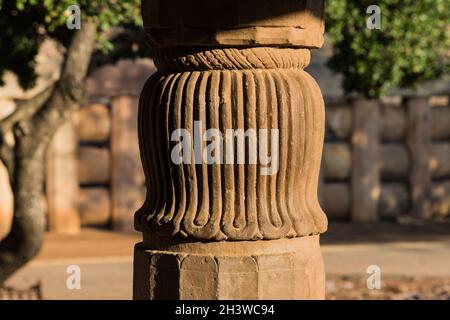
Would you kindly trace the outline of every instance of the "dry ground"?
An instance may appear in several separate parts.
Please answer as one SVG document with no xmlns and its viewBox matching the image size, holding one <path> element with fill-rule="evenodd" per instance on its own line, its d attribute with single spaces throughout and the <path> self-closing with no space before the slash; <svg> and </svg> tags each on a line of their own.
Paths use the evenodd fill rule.
<svg viewBox="0 0 450 320">
<path fill-rule="evenodd" d="M 322 238 L 322 247 L 327 273 L 327 299 L 450 299 L 450 226 L 445 224 L 429 226 L 400 226 L 392 224 L 363 225 L 331 224 L 329 230 Z M 7 284 L 20 289 L 25 289 L 41 281 L 43 299 L 132 299 L 132 264 L 134 243 L 141 241 L 138 234 L 120 234 L 96 230 L 83 230 L 81 234 L 76 236 L 65 236 L 50 234 L 39 257 L 18 273 Z M 82 290 L 68 290 L 66 286 L 67 268 L 70 264 L 80 266 L 82 274 Z M 369 290 L 366 285 L 367 269 L 371 265 L 378 265 L 381 271 L 381 290 Z"/>
<path fill-rule="evenodd" d="M 328 276 L 327 283 L 327 299 L 334 300 L 362 300 L 431 300 L 435 299 L 442 300 L 450 300 L 450 278 L 405 277 L 395 277 L 391 276 L 385 277 L 382 281 L 382 285 L 380 290 L 371 290 L 367 289 L 366 278 L 355 276 Z"/>
</svg>

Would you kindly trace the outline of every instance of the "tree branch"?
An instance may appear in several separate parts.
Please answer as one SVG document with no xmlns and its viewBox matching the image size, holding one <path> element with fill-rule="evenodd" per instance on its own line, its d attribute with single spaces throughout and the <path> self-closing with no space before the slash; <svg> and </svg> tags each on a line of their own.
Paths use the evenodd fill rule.
<svg viewBox="0 0 450 320">
<path fill-rule="evenodd" d="M 53 83 L 46 88 L 34 97 L 29 99 L 21 99 L 15 100 L 16 108 L 14 112 L 2 120 L 0 122 L 0 128 L 3 132 L 7 132 L 11 131 L 14 125 L 19 122 L 31 118 L 47 101 L 50 97 L 52 93 L 54 87 Z"/>
<path fill-rule="evenodd" d="M 12 132 L 14 128 L 18 123 L 31 119 L 34 115 L 47 101 L 51 95 L 51 94 L 55 85 L 51 84 L 33 98 L 21 100 L 16 100 L 16 108 L 14 112 L 0 121 L 0 159 L 4 164 L 9 174 L 10 180 L 12 182 L 14 167 L 14 137 Z"/>
<path fill-rule="evenodd" d="M 77 30 L 68 49 L 64 66 L 60 78 L 56 83 L 50 95 L 45 99 L 41 108 L 36 108 L 34 113 L 28 113 L 22 110 L 11 116 L 4 125 L 5 130 L 14 131 L 15 143 L 13 151 L 14 159 L 13 181 L 14 203 L 14 213 L 11 231 L 5 239 L 0 242 L 0 286 L 9 277 L 34 257 L 40 250 L 45 234 L 45 215 L 41 199 L 43 191 L 44 180 L 45 156 L 48 145 L 55 132 L 69 117 L 72 112 L 78 105 L 83 96 L 84 86 L 84 81 L 95 45 L 97 32 L 97 23 L 93 20 L 88 20 L 83 23 L 81 30 Z M 33 114 L 31 119 L 26 119 L 29 114 Z M 31 108 L 23 108 L 32 112 Z"/>
<path fill-rule="evenodd" d="M 78 106 L 84 95 L 84 82 L 95 46 L 97 35 L 97 29 L 98 25 L 95 20 L 90 19 L 83 22 L 81 30 L 77 30 L 68 49 L 66 59 L 62 70 L 61 77 L 58 81 L 48 102 L 39 113 L 36 114 L 33 120 L 33 127 L 37 136 L 41 139 L 48 142 L 59 127 L 63 123 L 68 119 L 70 115 Z"/>
</svg>

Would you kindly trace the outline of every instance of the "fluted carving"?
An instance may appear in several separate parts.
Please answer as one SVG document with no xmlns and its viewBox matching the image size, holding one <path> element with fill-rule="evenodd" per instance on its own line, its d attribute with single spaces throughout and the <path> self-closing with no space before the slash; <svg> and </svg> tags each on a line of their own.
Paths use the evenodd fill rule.
<svg viewBox="0 0 450 320">
<path fill-rule="evenodd" d="M 254 48 L 180 49 L 156 49 L 155 62 L 160 71 L 151 77 L 144 87 L 140 102 L 139 133 L 143 166 L 145 170 L 148 191 L 145 203 L 136 215 L 136 227 L 146 233 L 155 233 L 161 236 L 177 236 L 203 240 L 245 240 L 289 238 L 318 234 L 326 230 L 327 220 L 317 201 L 317 188 L 324 133 L 324 106 L 320 90 L 312 77 L 303 70 L 310 61 L 310 50 L 304 49 L 258 47 Z M 246 138 L 244 151 L 236 145 L 227 145 L 227 140 L 223 139 L 223 150 L 233 150 L 234 160 L 242 157 L 246 159 L 245 165 L 237 161 L 212 164 L 195 162 L 195 142 L 191 143 L 190 163 L 175 164 L 171 158 L 171 153 L 178 143 L 172 139 L 172 133 L 178 129 L 186 129 L 193 138 L 196 134 L 195 123 L 203 124 L 200 130 L 201 135 L 212 128 L 225 132 L 229 129 L 256 130 L 267 129 L 267 143 L 265 147 Z M 247 160 L 262 151 L 271 157 L 275 141 L 278 152 L 278 168 L 272 175 L 261 174 L 267 166 Z M 203 141 L 201 149 L 207 149 L 207 143 Z"/>
</svg>

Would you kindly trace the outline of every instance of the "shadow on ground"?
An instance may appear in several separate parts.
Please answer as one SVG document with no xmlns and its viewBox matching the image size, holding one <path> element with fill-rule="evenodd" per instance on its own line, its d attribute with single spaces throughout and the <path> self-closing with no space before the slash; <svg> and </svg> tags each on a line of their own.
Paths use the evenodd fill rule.
<svg viewBox="0 0 450 320">
<path fill-rule="evenodd" d="M 418 225 L 401 225 L 393 223 L 370 223 L 366 224 L 356 223 L 335 223 L 331 222 L 327 232 L 321 236 L 321 242 L 323 245 L 340 244 L 369 244 L 378 243 L 401 242 L 423 242 L 450 241 L 450 222 L 442 223 L 433 223 Z"/>
</svg>

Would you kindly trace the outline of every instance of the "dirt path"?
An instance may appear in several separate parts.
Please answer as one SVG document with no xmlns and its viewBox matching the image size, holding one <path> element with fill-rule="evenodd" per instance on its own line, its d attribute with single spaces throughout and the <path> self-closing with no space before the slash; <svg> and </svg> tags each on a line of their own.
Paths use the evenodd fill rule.
<svg viewBox="0 0 450 320">
<path fill-rule="evenodd" d="M 450 299 L 450 229 L 444 226 L 430 227 L 401 227 L 392 225 L 357 226 L 333 224 L 327 234 L 322 237 L 322 247 L 327 273 L 327 298 L 335 299 Z M 133 245 L 141 240 L 138 234 L 127 235 L 95 230 L 85 230 L 78 236 L 49 235 L 42 252 L 37 259 L 13 277 L 7 284 L 20 288 L 28 288 L 40 280 L 42 283 L 44 299 L 132 299 L 132 269 Z M 67 268 L 72 265 L 80 266 L 81 273 L 81 290 L 69 290 L 66 285 L 68 276 Z M 381 273 L 381 290 L 367 290 L 366 280 L 370 276 L 367 272 L 367 267 L 372 265 L 379 266 Z"/>
</svg>

